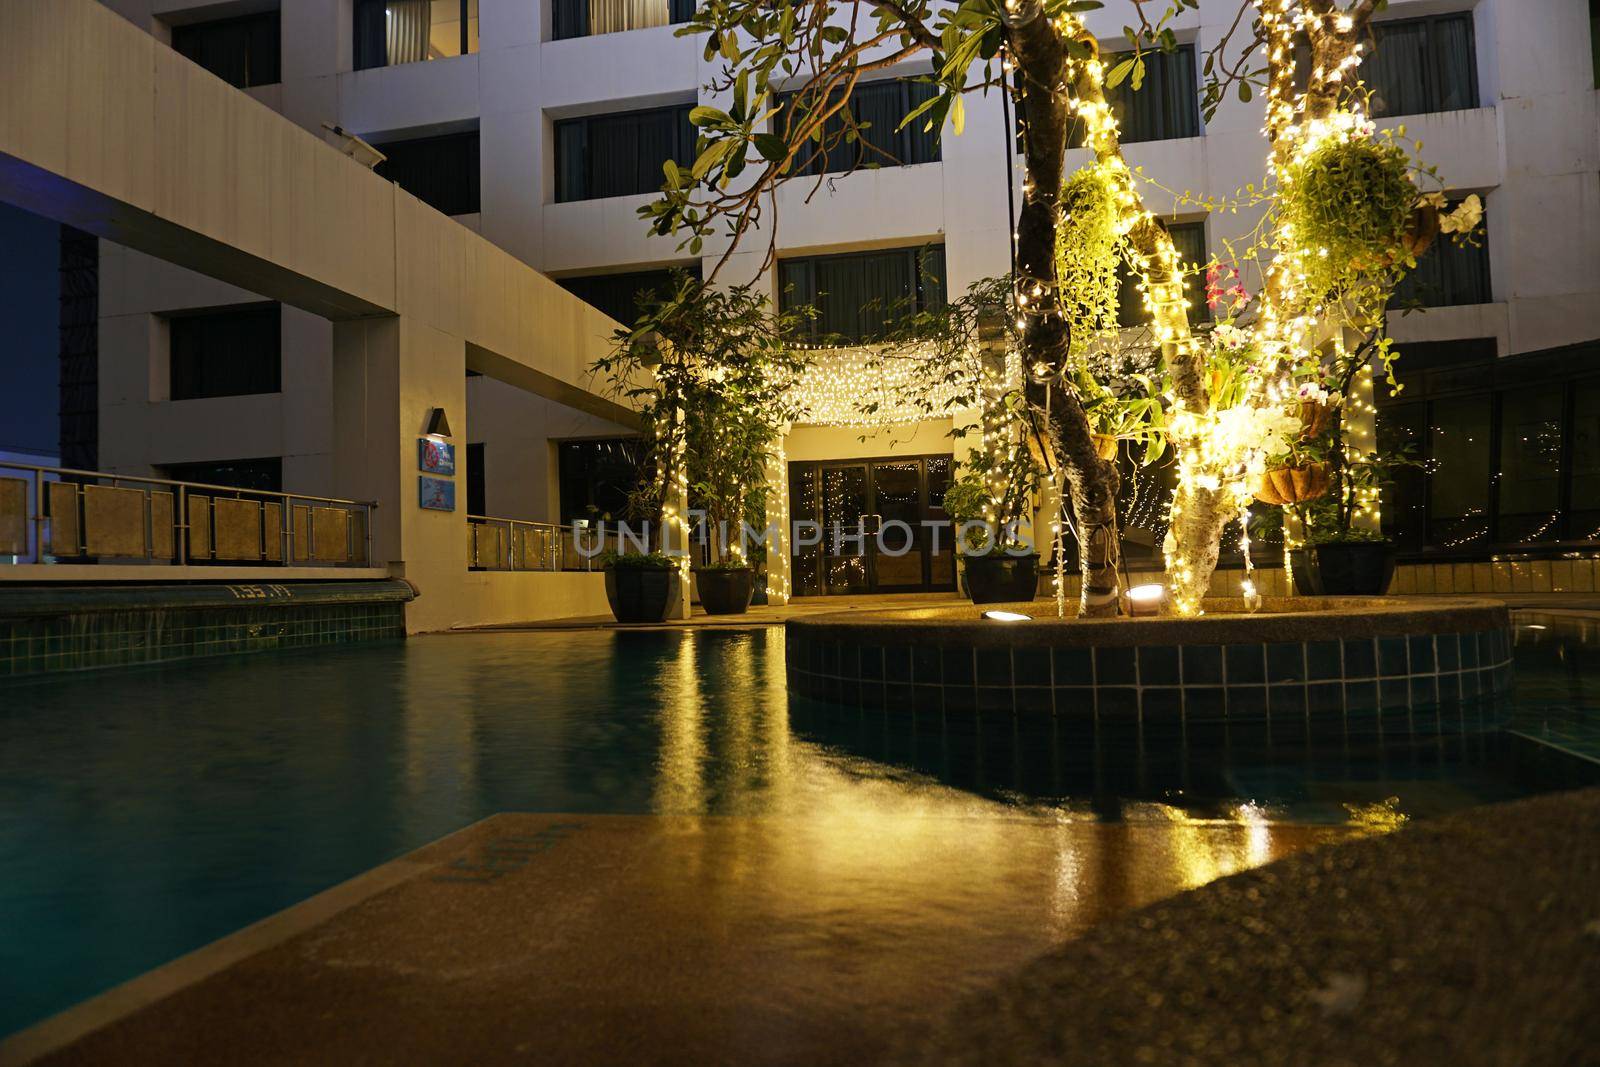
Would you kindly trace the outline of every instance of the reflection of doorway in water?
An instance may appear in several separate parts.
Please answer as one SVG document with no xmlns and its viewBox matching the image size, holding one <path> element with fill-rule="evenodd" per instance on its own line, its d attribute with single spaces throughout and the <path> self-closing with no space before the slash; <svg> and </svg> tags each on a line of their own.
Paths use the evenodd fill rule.
<svg viewBox="0 0 1600 1067">
<path fill-rule="evenodd" d="M 840 461 L 796 462 L 789 465 L 791 516 L 795 522 L 816 522 L 822 530 L 822 543 L 812 545 L 793 544 L 792 572 L 795 595 L 940 591 L 955 589 L 953 535 L 942 503 L 951 475 L 951 455 Z"/>
</svg>

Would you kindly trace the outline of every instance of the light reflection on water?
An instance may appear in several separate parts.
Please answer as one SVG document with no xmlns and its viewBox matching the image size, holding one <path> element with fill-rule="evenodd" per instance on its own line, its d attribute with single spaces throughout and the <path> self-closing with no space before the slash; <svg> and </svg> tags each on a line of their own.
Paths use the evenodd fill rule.
<svg viewBox="0 0 1600 1067">
<path fill-rule="evenodd" d="M 1369 741 L 1313 739 L 1287 749 L 1171 750 L 1170 737 L 1089 737 L 1058 725 L 913 719 L 790 705 L 784 688 L 781 630 L 740 632 L 454 634 L 388 645 L 100 674 L 0 688 L 0 1033 L 8 1032 L 495 811 L 757 816 L 803 820 L 804 833 L 773 835 L 752 821 L 747 833 L 800 843 L 764 860 L 766 874 L 796 882 L 897 870 L 907 875 L 958 840 L 957 868 L 1039 877 L 1057 935 L 1096 916 L 1260 863 L 1314 840 L 1385 825 L 1372 811 L 1429 814 L 1520 792 L 1497 775 L 1485 736 L 1471 731 Z M 951 897 L 952 910 L 982 904 L 979 888 Z"/>
</svg>

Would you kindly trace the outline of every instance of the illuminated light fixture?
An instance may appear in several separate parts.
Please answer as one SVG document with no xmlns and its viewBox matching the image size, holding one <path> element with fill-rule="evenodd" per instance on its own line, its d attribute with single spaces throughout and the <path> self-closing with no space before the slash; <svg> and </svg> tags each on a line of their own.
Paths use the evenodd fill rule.
<svg viewBox="0 0 1600 1067">
<path fill-rule="evenodd" d="M 1002 610 L 988 610 L 983 613 L 983 618 L 996 621 L 1010 622 L 1021 621 L 1032 621 L 1032 616 L 1020 613 Z"/>
<path fill-rule="evenodd" d="M 1126 595 L 1129 603 L 1130 614 L 1134 616 L 1158 615 L 1167 592 L 1162 584 L 1146 584 L 1129 589 Z"/>
<path fill-rule="evenodd" d="M 1543 624 L 1526 624 L 1521 627 L 1522 629 L 1540 631 L 1546 630 L 1547 626 Z"/>
<path fill-rule="evenodd" d="M 441 437 L 448 437 L 452 436 L 444 408 L 435 407 L 431 409 L 425 433 L 430 436 Z"/>
</svg>

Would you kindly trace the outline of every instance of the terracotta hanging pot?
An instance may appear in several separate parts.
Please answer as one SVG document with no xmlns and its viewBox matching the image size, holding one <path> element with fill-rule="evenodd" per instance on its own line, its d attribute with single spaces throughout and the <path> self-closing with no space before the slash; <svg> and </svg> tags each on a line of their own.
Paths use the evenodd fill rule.
<svg viewBox="0 0 1600 1067">
<path fill-rule="evenodd" d="M 1438 208 L 1431 204 L 1419 204 L 1413 210 L 1407 222 L 1406 229 L 1401 238 L 1402 245 L 1413 258 L 1420 258 L 1440 234 L 1440 213 Z"/>
<path fill-rule="evenodd" d="M 1263 473 L 1255 495 L 1256 501 L 1273 506 L 1284 506 L 1318 499 L 1328 492 L 1330 481 L 1327 465 L 1318 463 L 1300 467 L 1287 467 L 1270 469 Z"/>
<path fill-rule="evenodd" d="M 1114 462 L 1118 456 L 1118 439 L 1115 435 L 1099 434 L 1092 434 L 1091 438 L 1098 456 L 1103 460 Z"/>
</svg>

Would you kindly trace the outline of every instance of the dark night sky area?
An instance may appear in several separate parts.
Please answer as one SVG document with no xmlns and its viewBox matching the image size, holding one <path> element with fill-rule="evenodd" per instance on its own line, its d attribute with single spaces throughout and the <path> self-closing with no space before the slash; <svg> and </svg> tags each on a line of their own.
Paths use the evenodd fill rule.
<svg viewBox="0 0 1600 1067">
<path fill-rule="evenodd" d="M 0 203 L 0 355 L 0 449 L 21 449 L 54 454 L 58 448 L 58 223 Z"/>
</svg>

